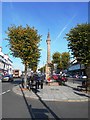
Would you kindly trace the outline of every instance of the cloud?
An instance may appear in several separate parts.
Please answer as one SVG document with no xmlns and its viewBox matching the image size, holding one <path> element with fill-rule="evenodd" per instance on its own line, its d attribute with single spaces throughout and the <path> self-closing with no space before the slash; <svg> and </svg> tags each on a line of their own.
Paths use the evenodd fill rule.
<svg viewBox="0 0 90 120">
<path fill-rule="evenodd" d="M 75 14 L 70 20 L 64 27 L 60 32 L 58 36 L 56 37 L 59 38 L 63 32 L 68 26 L 76 16 Z"/>
<path fill-rule="evenodd" d="M 63 28 L 59 33 L 56 38 L 53 42 L 52 45 L 55 41 L 56 42 L 57 39 L 60 38 L 61 35 L 67 28 L 71 23 L 76 16 L 75 14 L 69 21 Z"/>
<path fill-rule="evenodd" d="M 57 38 L 59 38 L 63 32 L 67 27 L 68 26 L 65 26 L 58 35 Z"/>
</svg>

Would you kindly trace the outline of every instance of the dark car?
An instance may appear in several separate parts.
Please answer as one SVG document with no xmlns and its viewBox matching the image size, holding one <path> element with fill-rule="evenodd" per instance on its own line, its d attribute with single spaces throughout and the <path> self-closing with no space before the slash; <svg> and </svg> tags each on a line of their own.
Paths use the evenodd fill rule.
<svg viewBox="0 0 90 120">
<path fill-rule="evenodd" d="M 13 80 L 13 75 L 11 74 L 7 74 L 3 76 L 2 81 L 8 81 L 12 82 Z"/>
</svg>

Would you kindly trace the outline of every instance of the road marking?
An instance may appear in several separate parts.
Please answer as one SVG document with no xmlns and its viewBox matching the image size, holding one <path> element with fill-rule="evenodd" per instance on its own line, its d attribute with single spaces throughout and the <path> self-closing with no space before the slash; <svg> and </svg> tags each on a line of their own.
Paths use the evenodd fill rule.
<svg viewBox="0 0 90 120">
<path fill-rule="evenodd" d="M 1 95 L 5 94 L 6 93 L 11 91 L 9 90 L 6 91 L 0 94 Z"/>
</svg>

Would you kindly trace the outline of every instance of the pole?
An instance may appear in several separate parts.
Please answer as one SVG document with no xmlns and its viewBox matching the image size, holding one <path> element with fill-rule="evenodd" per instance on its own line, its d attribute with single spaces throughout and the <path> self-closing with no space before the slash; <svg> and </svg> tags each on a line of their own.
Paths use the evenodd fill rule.
<svg viewBox="0 0 90 120">
<path fill-rule="evenodd" d="M 44 60 L 43 62 L 43 74 L 44 72 Z"/>
</svg>

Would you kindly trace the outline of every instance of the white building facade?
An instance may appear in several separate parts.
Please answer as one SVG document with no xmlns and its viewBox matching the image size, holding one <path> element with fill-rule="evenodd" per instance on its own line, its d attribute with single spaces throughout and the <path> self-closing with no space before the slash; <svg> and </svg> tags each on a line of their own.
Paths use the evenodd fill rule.
<svg viewBox="0 0 90 120">
<path fill-rule="evenodd" d="M 2 51 L 2 47 L 0 47 L 0 73 L 7 74 L 5 73 L 9 74 L 13 74 L 13 63 L 10 59 L 8 55 L 3 53 Z"/>
</svg>

